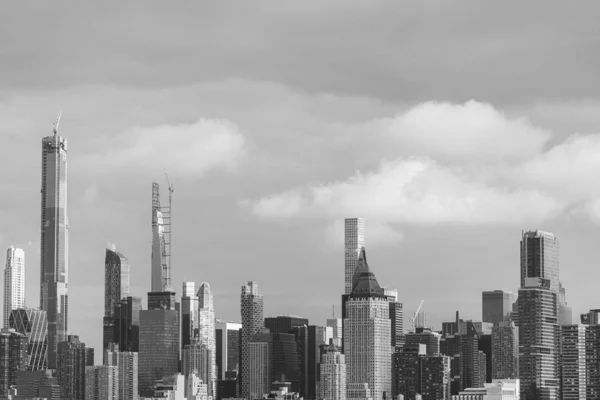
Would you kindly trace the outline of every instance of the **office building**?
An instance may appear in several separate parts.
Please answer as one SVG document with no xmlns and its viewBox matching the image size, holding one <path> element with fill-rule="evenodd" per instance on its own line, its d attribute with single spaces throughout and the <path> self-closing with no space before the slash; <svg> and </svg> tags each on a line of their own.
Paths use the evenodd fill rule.
<svg viewBox="0 0 600 400">
<path fill-rule="evenodd" d="M 126 257 L 120 253 L 106 248 L 105 257 L 105 283 L 104 306 L 103 329 L 103 349 L 108 348 L 109 343 L 115 343 L 115 317 L 114 315 L 116 306 L 120 303 L 122 298 L 128 297 L 130 293 L 130 264 Z"/>
<path fill-rule="evenodd" d="M 521 288 L 525 287 L 525 282 L 526 278 L 542 278 L 548 280 L 551 290 L 558 294 L 560 281 L 559 276 L 559 246 L 558 239 L 551 233 L 537 230 L 522 233 L 521 250 Z"/>
<path fill-rule="evenodd" d="M 250 392 L 250 378 L 249 374 L 250 362 L 248 346 L 255 334 L 262 333 L 264 328 L 263 303 L 263 297 L 258 291 L 258 283 L 250 281 L 247 285 L 242 286 L 241 291 L 241 316 L 242 322 L 241 345 L 241 366 L 240 373 L 241 377 L 240 393 L 240 397 L 247 398 L 250 394 L 255 392 Z M 255 345 L 253 351 L 258 351 Z"/>
<path fill-rule="evenodd" d="M 586 367 L 586 327 L 583 325 L 566 325 L 561 327 L 561 363 L 562 373 L 561 380 L 562 400 L 578 400 L 586 398 L 586 384 L 587 380 Z"/>
<path fill-rule="evenodd" d="M 425 355 L 420 357 L 419 362 L 419 387 L 422 400 L 450 400 L 450 357 L 441 355 Z"/>
<path fill-rule="evenodd" d="M 3 327 L 9 327 L 9 317 L 12 310 L 25 307 L 25 259 L 24 250 L 10 246 L 7 251 L 6 262 L 4 273 L 4 322 Z"/>
<path fill-rule="evenodd" d="M 332 318 L 326 320 L 326 327 L 331 329 L 331 339 L 333 339 L 333 343 L 337 346 L 342 347 L 342 336 L 343 332 L 342 325 L 342 318 Z"/>
<path fill-rule="evenodd" d="M 347 383 L 346 391 L 348 400 L 373 400 L 374 398 L 369 387 L 368 383 Z"/>
<path fill-rule="evenodd" d="M 57 369 L 56 373 L 58 382 L 62 390 L 62 399 L 85 399 L 85 367 L 94 365 L 94 349 L 86 347 L 84 342 L 80 342 L 78 335 L 68 335 L 67 341 L 59 343 L 57 357 Z"/>
<path fill-rule="evenodd" d="M 324 347 L 324 353 L 321 358 L 320 367 L 320 393 L 317 399 L 330 400 L 346 400 L 346 373 L 345 356 L 340 352 L 341 348 L 332 343 Z"/>
<path fill-rule="evenodd" d="M 497 324 L 501 322 L 510 320 L 512 311 L 512 307 L 516 299 L 515 293 L 501 290 L 495 290 L 493 291 L 486 291 L 482 292 L 482 322 Z"/>
<path fill-rule="evenodd" d="M 68 314 L 68 272 L 69 268 L 68 257 L 68 232 L 69 226 L 67 214 L 67 140 L 58 135 L 59 116 L 53 130 L 53 135 L 42 139 L 41 213 L 40 268 L 40 308 L 47 312 L 48 330 L 48 368 L 55 370 L 58 344 L 67 340 Z"/>
<path fill-rule="evenodd" d="M 24 308 L 11 311 L 9 318 L 9 327 L 22 334 L 26 335 L 27 339 L 27 347 L 28 361 L 27 370 L 32 371 L 45 370 L 47 367 L 47 325 L 46 312 L 42 310 L 38 310 Z"/>
<path fill-rule="evenodd" d="M 513 322 L 502 322 L 492 328 L 492 379 L 500 380 L 513 379 L 517 379 L 519 375 L 519 354 L 518 329 Z"/>
<path fill-rule="evenodd" d="M 153 388 L 153 392 L 152 399 L 170 399 L 176 400 L 185 399 L 184 391 L 186 386 L 185 383 L 185 378 L 182 374 L 176 373 L 164 377 L 160 379 L 156 380 Z"/>
<path fill-rule="evenodd" d="M 27 336 L 8 328 L 3 328 L 0 332 L 0 398 L 5 398 L 9 394 L 9 390 L 11 386 L 16 384 L 17 371 L 25 371 L 28 365 L 27 348 Z"/>
<path fill-rule="evenodd" d="M 151 263 L 151 292 L 172 292 L 171 281 L 170 250 L 170 237 L 171 233 L 170 216 L 170 203 L 168 208 L 161 207 L 160 199 L 159 184 L 154 182 L 152 184 L 152 240 Z"/>
<path fill-rule="evenodd" d="M 189 345 L 186 345 L 182 351 L 182 374 L 186 377 L 191 374 L 196 373 L 201 380 L 208 385 L 211 379 L 212 367 L 212 357 L 211 350 L 204 344 L 197 342 Z M 209 388 L 209 394 L 210 392 L 210 386 Z"/>
<path fill-rule="evenodd" d="M 38 371 L 18 371 L 16 374 L 17 399 L 21 400 L 30 399 L 63 400 L 60 387 L 58 384 L 57 378 L 52 376 L 52 371 L 50 370 Z"/>
<path fill-rule="evenodd" d="M 187 345 L 192 344 L 193 340 L 198 336 L 198 304 L 198 296 L 196 295 L 195 282 L 183 282 L 181 305 L 181 345 L 183 349 Z"/>
<path fill-rule="evenodd" d="M 111 348 L 104 351 L 104 365 L 111 366 L 115 366 L 117 369 L 117 378 L 118 386 L 117 391 L 119 400 L 138 400 L 138 353 L 134 352 L 124 352 L 118 351 L 117 346 L 113 344 Z"/>
<path fill-rule="evenodd" d="M 177 373 L 179 366 L 179 323 L 178 312 L 175 308 L 174 293 L 148 293 L 148 305 L 156 308 L 140 311 L 139 346 L 139 396 L 152 396 L 155 381 Z"/>
<path fill-rule="evenodd" d="M 365 250 L 363 246 L 359 259 L 358 267 L 353 279 L 355 283 L 346 302 L 346 316 L 343 322 L 344 353 L 347 367 L 347 384 L 367 384 L 373 398 L 380 399 L 391 395 L 391 361 L 393 352 L 391 344 L 391 323 L 389 317 L 389 301 L 385 296 L 375 276 L 369 269 Z"/>
<path fill-rule="evenodd" d="M 113 317 L 114 325 L 113 342 L 119 345 L 120 351 L 139 352 L 140 311 L 142 310 L 142 298 L 129 296 L 123 299 L 115 305 Z"/>
<path fill-rule="evenodd" d="M 268 317 L 264 319 L 264 327 L 268 329 L 272 333 L 292 333 L 294 328 L 299 327 L 306 326 L 310 325 L 308 319 L 302 317 L 289 315 L 291 316 L 286 316 Z"/>
<path fill-rule="evenodd" d="M 479 352 L 483 354 L 483 357 L 480 364 L 482 380 L 483 383 L 492 383 L 492 338 L 491 334 L 487 334 L 483 335 L 478 335 L 478 348 Z M 485 373 L 485 379 L 483 377 Z"/>
<path fill-rule="evenodd" d="M 593 399 L 600 398 L 600 325 L 598 319 L 594 318 L 594 320 L 588 321 L 584 321 L 590 326 L 586 326 L 586 335 L 585 339 L 586 347 L 586 399 Z M 598 314 L 598 310 L 593 310 L 590 313 Z"/>
<path fill-rule="evenodd" d="M 188 400 L 207 400 L 212 397 L 210 397 L 208 389 L 208 385 L 201 380 L 196 373 L 192 373 L 185 377 L 186 384 L 185 389 L 185 398 Z"/>
<path fill-rule="evenodd" d="M 346 218 L 345 221 L 345 294 L 351 294 L 353 286 L 353 279 L 354 273 L 357 267 L 357 263 L 361 250 L 365 245 L 365 220 L 362 218 Z"/>
<path fill-rule="evenodd" d="M 215 326 L 216 321 L 213 303 L 213 295 L 210 286 L 207 282 L 203 282 L 200 286 L 197 294 L 199 303 L 199 310 L 198 314 L 199 322 L 199 342 L 204 345 L 209 349 L 211 358 L 209 376 L 209 380 L 204 382 L 208 384 L 209 395 L 216 399 L 216 381 L 217 377 L 216 364 L 216 349 Z"/>
<path fill-rule="evenodd" d="M 405 338 L 403 326 L 403 303 L 396 301 L 390 301 L 389 306 L 390 311 L 389 316 L 391 324 L 391 344 L 394 348 L 397 347 L 401 348 L 405 342 Z"/>
<path fill-rule="evenodd" d="M 226 379 L 226 373 L 229 371 L 239 371 L 240 356 L 239 352 L 240 342 L 240 330 L 243 326 L 239 323 L 217 320 L 216 325 L 216 357 L 217 375 L 218 379 L 222 380 Z"/>
<path fill-rule="evenodd" d="M 422 344 L 426 345 L 426 355 L 435 355 L 440 353 L 440 344 L 441 336 L 438 332 L 434 332 L 428 329 L 417 329 L 417 332 L 413 332 L 405 334 L 405 344 L 412 344 L 410 345 L 418 344 Z"/>
<path fill-rule="evenodd" d="M 118 367 L 116 366 L 100 365 L 102 366 L 89 366 L 85 368 L 85 400 L 120 400 L 118 389 L 119 388 L 118 379 Z"/>
<path fill-rule="evenodd" d="M 294 334 L 288 333 L 269 333 L 265 331 L 265 333 L 257 334 L 253 337 L 253 342 L 260 342 L 267 343 L 269 348 L 269 355 L 270 375 L 269 382 L 270 384 L 277 381 L 283 377 L 285 381 L 290 383 L 290 387 L 291 391 L 297 392 L 300 385 L 300 376 L 298 350 Z M 318 355 L 318 347 L 315 355 Z M 314 396 L 308 398 L 316 398 L 316 394 Z"/>
<path fill-rule="evenodd" d="M 264 395 L 269 393 L 271 381 L 270 364 L 269 344 L 264 342 L 248 342 L 246 346 L 248 360 L 247 367 L 245 370 L 247 388 L 248 394 L 242 397 L 252 400 L 263 398 Z"/>
<path fill-rule="evenodd" d="M 553 400 L 560 398 L 559 389 L 559 369 L 558 360 L 560 345 L 559 339 L 558 308 L 557 293 L 551 290 L 552 282 L 547 279 L 537 278 L 526 278 L 523 288 L 519 289 L 518 298 L 519 356 L 519 376 L 521 383 L 521 390 L 523 399 L 538 398 Z"/>
<path fill-rule="evenodd" d="M 426 344 L 405 344 L 402 349 L 397 349 L 393 356 L 392 381 L 392 397 L 396 399 L 398 395 L 402 395 L 406 399 L 414 399 L 416 394 L 420 393 L 419 368 L 419 363 L 420 357 L 426 355 Z"/>
</svg>

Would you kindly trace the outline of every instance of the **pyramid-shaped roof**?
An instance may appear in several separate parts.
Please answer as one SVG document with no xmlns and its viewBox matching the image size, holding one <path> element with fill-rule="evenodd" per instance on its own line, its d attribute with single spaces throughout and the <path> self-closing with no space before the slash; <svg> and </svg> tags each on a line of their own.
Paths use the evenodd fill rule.
<svg viewBox="0 0 600 400">
<path fill-rule="evenodd" d="M 351 298 L 370 297 L 384 297 L 384 291 L 380 286 L 373 272 L 370 271 L 367 261 L 365 248 L 363 246 L 359 255 L 356 269 L 353 278 L 353 288 L 350 296 Z"/>
</svg>

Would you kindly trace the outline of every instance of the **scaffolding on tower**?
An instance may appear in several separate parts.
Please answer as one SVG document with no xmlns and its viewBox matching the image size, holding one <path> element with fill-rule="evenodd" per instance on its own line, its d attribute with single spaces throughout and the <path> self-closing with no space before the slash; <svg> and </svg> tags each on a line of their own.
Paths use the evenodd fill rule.
<svg viewBox="0 0 600 400">
<path fill-rule="evenodd" d="M 163 258 L 164 262 L 163 269 L 163 286 L 164 290 L 172 290 L 171 281 L 172 253 L 172 195 L 174 191 L 174 188 L 170 181 L 169 176 L 165 170 L 165 175 L 167 182 L 169 195 L 168 196 L 168 206 L 162 208 L 164 232 L 164 242 L 165 240 Z"/>
</svg>

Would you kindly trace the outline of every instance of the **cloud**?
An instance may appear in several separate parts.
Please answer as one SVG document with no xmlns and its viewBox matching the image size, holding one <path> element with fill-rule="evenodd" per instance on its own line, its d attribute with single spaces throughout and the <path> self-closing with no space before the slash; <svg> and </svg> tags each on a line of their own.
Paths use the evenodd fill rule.
<svg viewBox="0 0 600 400">
<path fill-rule="evenodd" d="M 166 167 L 169 173 L 199 175 L 213 169 L 224 169 L 232 172 L 240 165 L 245 155 L 245 139 L 236 125 L 230 121 L 207 119 L 203 118 L 191 124 L 163 125 L 148 127 L 133 127 L 124 132 L 119 141 L 119 145 L 110 147 L 101 156 L 93 156 L 90 163 L 118 170 L 161 170 Z"/>
</svg>

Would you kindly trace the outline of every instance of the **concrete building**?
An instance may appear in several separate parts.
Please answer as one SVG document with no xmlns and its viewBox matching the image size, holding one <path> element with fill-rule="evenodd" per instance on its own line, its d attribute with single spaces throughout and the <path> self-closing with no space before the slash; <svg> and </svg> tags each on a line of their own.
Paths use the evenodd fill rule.
<svg viewBox="0 0 600 400">
<path fill-rule="evenodd" d="M 417 332 L 413 332 L 405 334 L 405 344 L 408 345 L 422 344 L 426 345 L 426 355 L 433 355 L 440 354 L 440 345 L 441 335 L 437 332 L 433 332 L 428 329 L 417 329 Z"/>
<path fill-rule="evenodd" d="M 46 311 L 48 324 L 48 368 L 53 369 L 57 368 L 57 354 L 58 344 L 67 340 L 68 312 L 68 273 L 69 269 L 68 242 L 69 221 L 67 215 L 67 140 L 58 135 L 59 116 L 53 130 L 53 135 L 42 138 L 41 216 L 40 263 L 40 309 Z"/>
<path fill-rule="evenodd" d="M 114 328 L 113 338 L 113 342 L 119 345 L 119 351 L 135 352 L 139 352 L 140 312 L 142 309 L 142 298 L 130 296 L 122 299 L 115 306 L 113 317 Z"/>
<path fill-rule="evenodd" d="M 248 354 L 248 365 L 246 377 L 248 386 L 248 393 L 245 397 L 250 400 L 262 398 L 264 395 L 269 393 L 271 381 L 269 344 L 264 342 L 250 342 L 247 344 Z"/>
<path fill-rule="evenodd" d="M 495 380 L 491 383 L 486 383 L 485 388 L 469 388 L 462 392 L 458 395 L 452 396 L 452 400 L 520 400 L 520 383 L 518 379 L 512 380 Z"/>
<path fill-rule="evenodd" d="M 207 282 L 202 282 L 197 293 L 199 304 L 198 312 L 199 332 L 198 339 L 200 344 L 204 344 L 210 352 L 211 361 L 209 367 L 209 375 L 207 383 L 210 396 L 216 399 L 216 382 L 217 378 L 216 361 L 216 338 L 215 325 L 216 321 L 213 302 L 213 295 L 210 286 Z"/>
<path fill-rule="evenodd" d="M 482 292 L 482 322 L 497 324 L 500 322 L 507 321 L 511 318 L 512 308 L 513 305 L 516 300 L 516 295 L 512 292 L 500 290 L 496 290 L 492 291 L 486 291 Z"/>
<path fill-rule="evenodd" d="M 212 369 L 211 367 L 213 358 L 210 350 L 207 346 L 196 341 L 194 344 L 186 345 L 182 351 L 182 373 L 185 377 L 194 374 L 204 383 L 208 385 L 211 398 L 212 396 L 209 383 L 211 378 Z M 187 390 L 184 394 L 187 395 Z"/>
<path fill-rule="evenodd" d="M 28 361 L 27 370 L 34 371 L 45 370 L 47 367 L 47 325 L 46 312 L 42 310 L 26 309 L 27 308 L 12 310 L 9 319 L 9 327 L 22 334 L 26 335 L 28 343 L 27 347 Z"/>
<path fill-rule="evenodd" d="M 586 365 L 586 327 L 583 325 L 566 325 L 561 327 L 561 360 L 560 365 L 562 370 L 561 379 L 562 400 L 579 400 L 586 399 L 587 370 Z"/>
<path fill-rule="evenodd" d="M 342 344 L 343 331 L 342 326 L 342 318 L 332 318 L 326 320 L 326 327 L 331 329 L 331 339 L 333 339 L 333 343 L 337 346 L 341 346 Z M 330 338 L 325 338 L 328 339 Z"/>
<path fill-rule="evenodd" d="M 17 371 L 25 371 L 28 365 L 27 346 L 27 336 L 8 328 L 3 328 L 0 332 L 0 398 L 7 398 L 11 386 L 16 384 L 17 376 Z"/>
<path fill-rule="evenodd" d="M 110 366 L 114 366 L 117 368 L 118 394 L 118 400 L 138 400 L 138 353 L 134 352 L 119 352 L 114 344 L 112 348 L 105 350 L 104 361 L 104 365 Z"/>
<path fill-rule="evenodd" d="M 395 399 L 398 395 L 402 395 L 406 399 L 414 399 L 416 394 L 420 393 L 419 366 L 420 358 L 427 354 L 425 344 L 405 344 L 401 350 L 397 349 L 393 356 L 392 381 L 392 395 Z"/>
<path fill-rule="evenodd" d="M 325 351 L 321 358 L 320 369 L 320 390 L 319 399 L 328 400 L 346 400 L 346 373 L 345 356 L 340 351 L 341 349 L 332 342 L 330 345 L 326 346 L 324 350 Z"/>
<path fill-rule="evenodd" d="M 62 390 L 62 398 L 70 400 L 83 400 L 85 397 L 85 375 L 86 367 L 90 366 L 94 366 L 94 349 L 86 347 L 85 343 L 80 341 L 78 335 L 68 335 L 67 341 L 59 343 L 58 347 L 57 362 L 57 369 L 56 373 L 58 382 Z"/>
<path fill-rule="evenodd" d="M 58 384 L 57 378 L 52 376 L 52 371 L 50 370 L 38 371 L 18 371 L 16 374 L 16 384 L 18 396 L 17 399 L 22 400 L 38 398 L 49 400 L 63 400 L 61 392 L 61 388 Z"/>
<path fill-rule="evenodd" d="M 371 391 L 367 383 L 347 383 L 347 387 L 346 391 L 348 400 L 373 400 L 373 395 L 372 397 Z"/>
<path fill-rule="evenodd" d="M 346 218 L 345 221 L 345 294 L 349 294 L 352 292 L 353 284 L 353 278 L 357 265 L 358 260 L 361 250 L 365 245 L 365 220 L 362 218 Z"/>
<path fill-rule="evenodd" d="M 119 395 L 118 370 L 118 366 L 111 366 L 104 365 L 100 366 L 89 366 L 85 368 L 85 400 L 119 400 L 122 398 Z"/>
<path fill-rule="evenodd" d="M 519 336 L 518 329 L 513 322 L 502 322 L 492 328 L 492 379 L 517 379 L 519 375 Z"/>
<path fill-rule="evenodd" d="M 120 303 L 122 298 L 127 298 L 130 294 L 130 264 L 127 258 L 122 254 L 106 248 L 105 257 L 105 286 L 104 307 L 103 330 L 103 350 L 108 348 L 109 343 L 114 343 L 119 338 L 115 338 L 115 311 L 116 305 Z"/>
<path fill-rule="evenodd" d="M 240 356 L 239 347 L 240 349 L 240 330 L 243 326 L 239 323 L 227 321 L 222 321 L 217 319 L 216 326 L 216 354 L 217 376 L 219 380 L 225 380 L 227 371 L 235 371 L 239 372 Z"/>
<path fill-rule="evenodd" d="M 389 301 L 385 296 L 375 276 L 369 269 L 364 246 L 361 250 L 355 275 L 353 278 L 354 284 L 352 291 L 345 304 L 346 308 L 345 318 L 343 322 L 344 354 L 346 359 L 348 384 L 367 384 L 373 398 L 380 399 L 391 395 L 391 361 L 393 352 L 391 344 L 391 322 L 389 316 Z M 351 397 L 350 393 L 346 394 Z"/>
<path fill-rule="evenodd" d="M 450 376 L 451 369 L 450 364 L 450 357 L 441 355 L 425 355 L 420 357 L 419 362 L 419 388 L 422 400 L 450 400 L 451 383 Z"/>
<path fill-rule="evenodd" d="M 9 318 L 11 311 L 17 309 L 25 307 L 25 255 L 22 249 L 11 246 L 7 251 L 6 261 L 4 273 L 4 312 L 3 316 L 4 322 L 3 327 L 9 327 Z"/>
<path fill-rule="evenodd" d="M 248 347 L 254 335 L 263 332 L 264 327 L 263 304 L 263 297 L 258 291 L 258 283 L 250 281 L 247 285 L 242 286 L 241 291 L 241 317 L 242 321 L 241 350 L 241 365 L 240 372 L 241 378 L 240 393 L 240 397 L 247 398 L 250 394 L 250 360 Z M 254 346 L 253 351 L 257 351 L 256 346 Z"/>
</svg>

